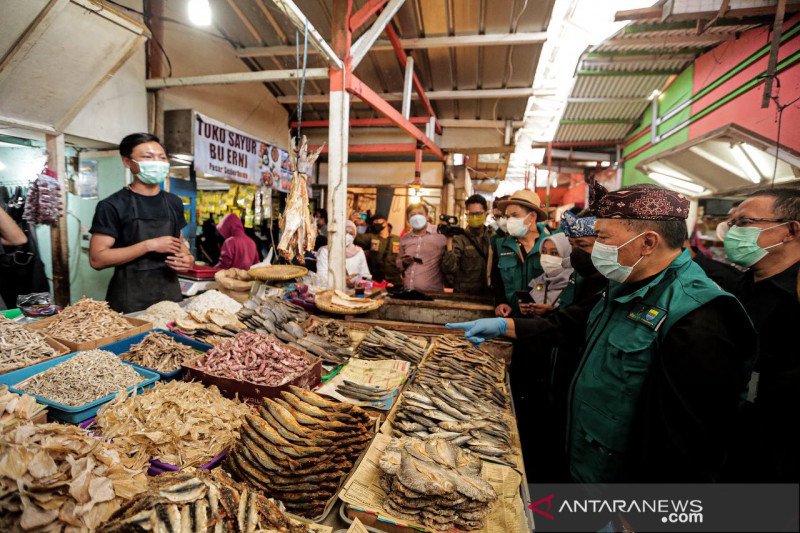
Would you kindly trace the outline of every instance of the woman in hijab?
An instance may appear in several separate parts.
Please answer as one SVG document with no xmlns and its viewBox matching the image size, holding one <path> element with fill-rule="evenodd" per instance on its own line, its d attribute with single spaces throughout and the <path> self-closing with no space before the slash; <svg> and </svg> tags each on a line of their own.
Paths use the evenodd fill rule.
<svg viewBox="0 0 800 533">
<path fill-rule="evenodd" d="M 368 267 L 366 257 L 362 248 L 354 244 L 354 240 L 357 233 L 356 225 L 350 219 L 346 223 L 346 273 L 348 280 L 348 285 L 352 285 L 356 277 L 371 278 L 371 274 Z M 317 277 L 319 285 L 325 287 L 329 286 L 328 275 L 328 260 L 329 254 L 328 245 L 321 247 L 317 254 Z"/>
<path fill-rule="evenodd" d="M 529 285 L 533 303 L 520 304 L 520 310 L 523 315 L 544 315 L 558 307 L 561 293 L 567 286 L 573 270 L 569 262 L 570 255 L 572 248 L 566 235 L 562 233 L 557 233 L 545 238 L 542 242 L 540 250 L 540 260 L 544 273 L 531 281 Z"/>
<path fill-rule="evenodd" d="M 220 252 L 223 239 L 219 235 L 213 217 L 210 217 L 202 223 L 202 233 L 197 239 L 198 260 L 202 260 L 209 265 L 214 265 L 219 262 Z"/>
<path fill-rule="evenodd" d="M 247 270 L 254 264 L 259 262 L 259 256 L 255 242 L 245 234 L 245 230 L 240 218 L 237 214 L 232 213 L 226 215 L 217 226 L 217 230 L 221 236 L 225 239 L 221 249 L 219 262 L 216 266 L 224 269 L 235 268 Z"/>
</svg>

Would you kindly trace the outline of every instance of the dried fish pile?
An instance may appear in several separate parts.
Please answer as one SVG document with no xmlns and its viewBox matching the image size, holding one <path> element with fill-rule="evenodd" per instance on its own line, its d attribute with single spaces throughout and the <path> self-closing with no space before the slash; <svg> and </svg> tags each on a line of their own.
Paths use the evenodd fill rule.
<svg viewBox="0 0 800 533">
<path fill-rule="evenodd" d="M 246 415 L 241 430 L 241 439 L 223 465 L 238 479 L 249 483 L 280 501 L 292 512 L 305 517 L 319 516 L 372 438 L 371 421 L 365 411 L 350 404 L 329 401 L 310 391 L 292 386 L 289 392 L 283 391 L 280 398 L 266 400 L 259 408 L 260 416 Z"/>
<path fill-rule="evenodd" d="M 386 493 L 384 509 L 398 518 L 415 521 L 429 528 L 440 531 L 450 531 L 453 527 L 466 531 L 485 528 L 485 519 L 498 497 L 492 485 L 481 477 L 482 463 L 478 457 L 442 439 L 426 440 L 404 438 L 392 439 L 378 462 L 382 473 L 380 480 L 381 487 Z"/>
<path fill-rule="evenodd" d="M 166 329 L 169 324 L 180 318 L 185 318 L 187 314 L 176 302 L 170 301 L 161 301 L 149 307 L 141 314 L 137 318 L 151 322 L 154 328 L 162 329 Z"/>
<path fill-rule="evenodd" d="M 56 355 L 57 351 L 47 343 L 45 337 L 38 332 L 26 329 L 21 325 L 0 316 L 0 374 L 35 364 Z"/>
<path fill-rule="evenodd" d="M 7 385 L 0 385 L 0 434 L 15 426 L 29 421 L 43 410 L 44 406 L 37 403 L 33 397 L 28 395 L 18 395 L 8 390 Z"/>
<path fill-rule="evenodd" d="M 289 349 L 275 338 L 267 334 L 245 331 L 228 341 L 210 350 L 193 364 L 194 368 L 211 375 L 268 386 L 278 386 L 288 382 L 305 372 L 313 363 L 301 354 Z"/>
<path fill-rule="evenodd" d="M 78 343 L 90 341 L 116 335 L 132 328 L 131 324 L 119 313 L 113 311 L 105 301 L 98 301 L 84 297 L 74 304 L 67 307 L 42 329 L 41 332 L 52 337 Z"/>
<path fill-rule="evenodd" d="M 354 382 L 344 378 L 336 387 L 336 392 L 341 395 L 355 400 L 373 402 L 386 400 L 392 393 L 394 389 L 385 389 L 380 387 Z"/>
<path fill-rule="evenodd" d="M 265 532 L 312 533 L 307 526 L 286 515 L 281 507 L 272 500 L 235 482 L 225 473 L 218 469 L 209 473 L 191 470 L 177 473 L 166 473 L 150 480 L 150 486 L 147 493 L 123 506 L 99 529 L 99 533 L 128 533 L 141 531 L 195 533 L 217 532 L 246 533 Z"/>
<path fill-rule="evenodd" d="M 130 500 L 146 490 L 148 481 L 142 469 L 132 468 L 130 461 L 115 444 L 101 441 L 75 426 L 54 424 L 36 425 L 27 424 L 0 435 L 0 531 L 11 533 L 26 531 L 93 531 L 109 518 L 126 500 Z"/>
<path fill-rule="evenodd" d="M 247 329 L 246 325 L 240 321 L 235 314 L 220 308 L 213 308 L 205 311 L 190 311 L 186 317 L 177 319 L 174 324 L 181 331 L 214 346 L 220 344 L 238 333 Z"/>
<path fill-rule="evenodd" d="M 227 312 L 235 314 L 242 308 L 242 304 L 222 293 L 215 290 L 210 290 L 192 298 L 186 307 L 187 312 L 195 311 L 202 313 L 212 309 L 222 309 Z"/>
<path fill-rule="evenodd" d="M 104 437 L 112 440 L 132 456 L 137 467 L 146 464 L 151 457 L 179 467 L 200 466 L 232 446 L 238 435 L 237 431 L 242 422 L 242 416 L 250 410 L 237 401 L 224 398 L 213 385 L 207 388 L 198 382 L 173 381 L 159 384 L 139 395 L 131 398 L 121 395 L 100 410 L 95 423 Z"/>
<path fill-rule="evenodd" d="M 122 359 L 135 364 L 161 372 L 169 373 L 180 369 L 183 364 L 198 357 L 198 352 L 189 346 L 178 342 L 171 337 L 162 333 L 152 332 L 143 338 L 141 342 L 131 346 L 129 350 L 121 355 Z"/>
<path fill-rule="evenodd" d="M 391 331 L 375 326 L 359 345 L 354 356 L 363 359 L 400 359 L 408 361 L 415 365 L 420 363 L 425 352 L 427 343 L 425 340 L 413 338 L 398 332 Z"/>
<path fill-rule="evenodd" d="M 74 356 L 14 386 L 18 390 L 47 399 L 51 401 L 72 407 L 78 407 L 135 385 L 145 380 L 134 368 L 122 362 L 119 357 L 110 352 L 102 350 L 89 350 L 80 352 Z"/>
<path fill-rule="evenodd" d="M 250 328 L 260 333 L 268 333 L 289 344 L 301 350 L 309 352 L 319 357 L 325 362 L 333 364 L 341 364 L 352 354 L 348 349 L 329 341 L 317 334 L 308 332 L 300 325 L 308 318 L 308 314 L 302 308 L 277 297 L 270 297 L 256 296 L 246 302 L 243 309 L 237 315 Z"/>
</svg>

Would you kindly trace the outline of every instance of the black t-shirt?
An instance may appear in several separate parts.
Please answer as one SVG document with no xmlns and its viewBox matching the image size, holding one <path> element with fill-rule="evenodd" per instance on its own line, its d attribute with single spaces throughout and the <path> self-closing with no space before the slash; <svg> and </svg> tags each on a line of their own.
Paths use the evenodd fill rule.
<svg viewBox="0 0 800 533">
<path fill-rule="evenodd" d="M 132 205 L 135 196 L 140 218 L 164 218 L 166 214 L 164 213 L 165 199 L 168 208 L 173 210 L 175 219 L 179 221 L 181 230 L 186 224 L 182 200 L 176 195 L 163 191 L 154 196 L 146 196 L 138 194 L 126 188 L 119 191 L 98 203 L 90 230 L 91 234 L 103 234 L 113 237 L 119 241 L 121 234 L 122 228 L 132 223 L 134 216 Z M 124 243 L 116 242 L 114 247 L 128 246 L 135 243 Z"/>
</svg>

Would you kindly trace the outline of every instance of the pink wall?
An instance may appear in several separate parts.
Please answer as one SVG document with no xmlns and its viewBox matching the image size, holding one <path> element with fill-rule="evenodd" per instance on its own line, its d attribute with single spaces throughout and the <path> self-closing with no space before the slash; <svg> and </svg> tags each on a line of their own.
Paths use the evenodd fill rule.
<svg viewBox="0 0 800 533">
<path fill-rule="evenodd" d="M 767 109 L 761 108 L 764 83 L 751 90 L 689 126 L 689 139 L 693 139 L 727 124 L 736 123 L 774 141 L 777 133 L 777 111 L 773 101 Z M 694 94 L 739 64 L 758 49 L 769 43 L 771 26 L 757 28 L 743 34 L 739 39 L 725 43 L 698 58 L 695 63 L 694 74 Z M 693 115 L 766 70 L 768 60 L 766 56 L 691 106 Z M 800 152 L 800 100 L 783 112 L 781 144 Z M 787 103 L 800 96 L 800 64 L 796 64 L 778 75 L 781 85 L 779 96 L 781 103 Z M 800 49 L 800 36 L 796 36 L 782 46 L 778 57 L 779 61 Z M 800 22 L 800 15 L 791 18 L 784 24 L 784 31 Z"/>
</svg>

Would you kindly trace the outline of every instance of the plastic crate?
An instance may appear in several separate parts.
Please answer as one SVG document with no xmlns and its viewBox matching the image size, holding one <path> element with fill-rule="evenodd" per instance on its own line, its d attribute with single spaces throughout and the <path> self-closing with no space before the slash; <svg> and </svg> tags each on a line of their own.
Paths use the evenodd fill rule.
<svg viewBox="0 0 800 533">
<path fill-rule="evenodd" d="M 94 416 L 102 405 L 112 400 L 117 394 L 110 394 L 81 406 L 74 407 L 61 404 L 39 396 L 32 395 L 38 402 L 48 406 L 49 418 L 76 424 Z M 0 376 L 0 384 L 6 384 L 12 392 L 19 394 L 29 394 L 14 387 L 16 385 L 30 378 L 75 356 L 79 352 L 74 352 L 63 356 L 53 358 L 41 363 L 11 372 Z M 133 367 L 142 377 L 142 381 L 136 385 L 128 387 L 127 391 L 138 390 L 151 387 L 159 378 L 158 374 L 149 370 L 122 362 Z"/>
<path fill-rule="evenodd" d="M 100 349 L 109 351 L 120 356 L 130 350 L 131 346 L 140 342 L 149 334 L 155 332 L 161 333 L 167 335 L 177 342 L 188 346 L 199 352 L 198 356 L 213 348 L 211 345 L 197 341 L 164 329 L 155 329 L 100 347 Z M 184 371 L 183 367 L 171 372 L 160 372 L 154 369 L 138 365 L 133 363 L 128 363 L 136 368 L 140 368 L 159 374 L 159 381 L 172 381 L 178 379 L 183 375 Z"/>
</svg>

